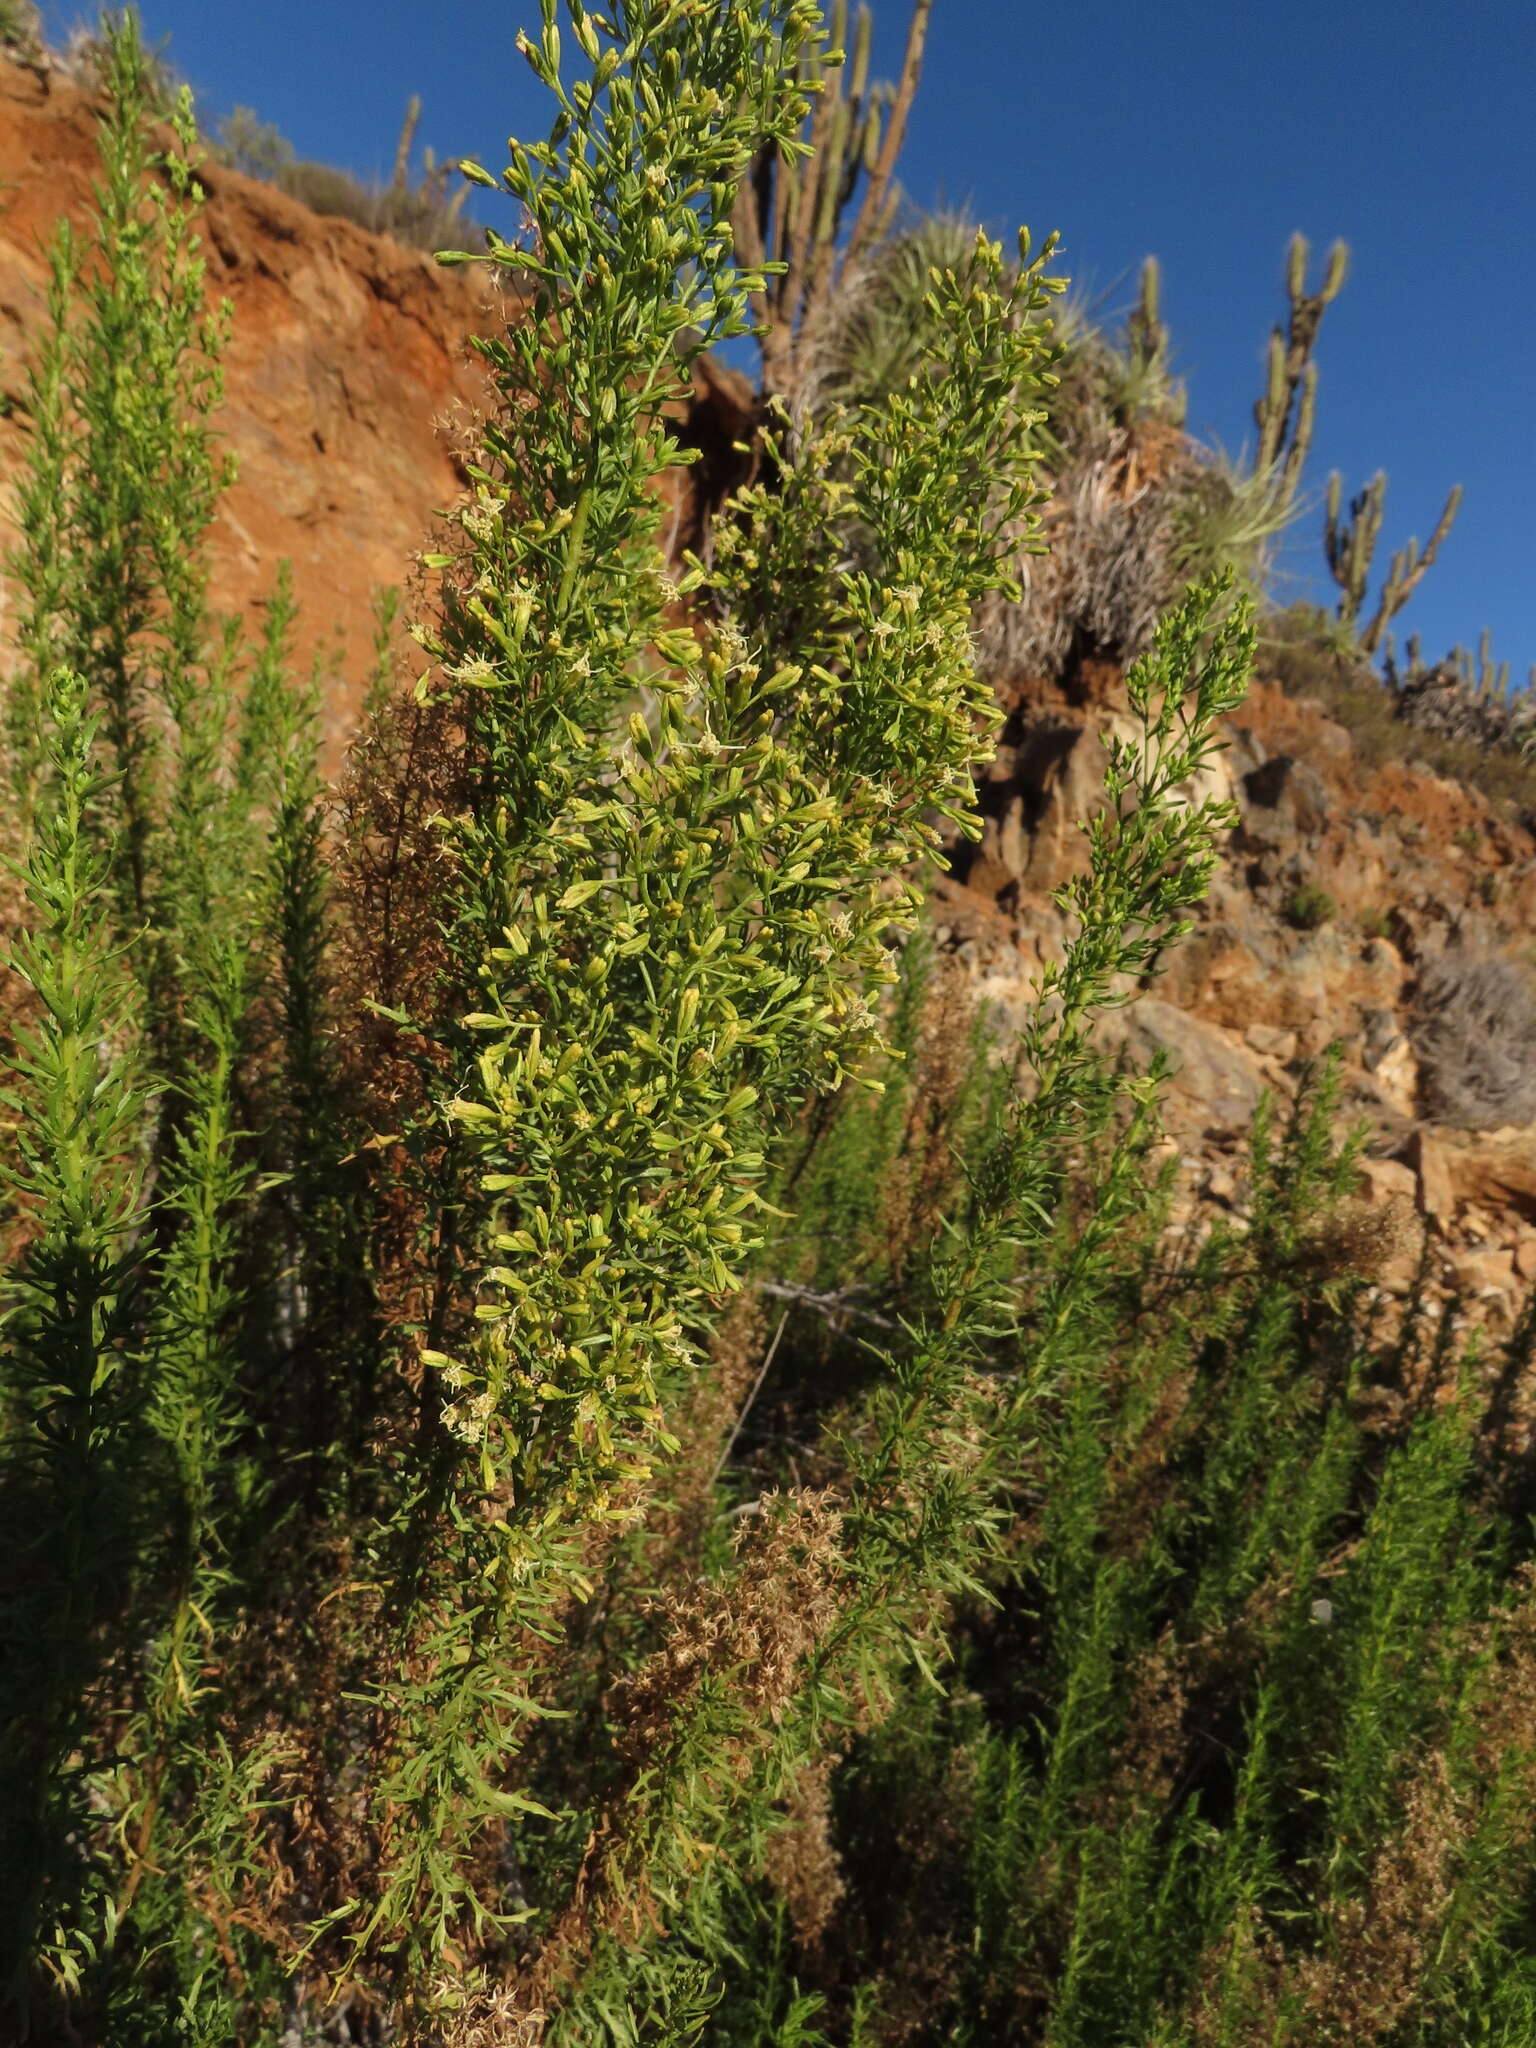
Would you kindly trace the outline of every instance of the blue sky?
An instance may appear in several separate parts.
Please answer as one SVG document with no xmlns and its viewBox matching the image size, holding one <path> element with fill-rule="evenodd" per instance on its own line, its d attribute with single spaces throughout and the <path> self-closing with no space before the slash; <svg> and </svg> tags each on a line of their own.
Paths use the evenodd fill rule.
<svg viewBox="0 0 1536 2048">
<path fill-rule="evenodd" d="M 1382 467 L 1390 479 L 1380 563 L 1411 533 L 1426 537 L 1451 482 L 1466 486 L 1452 538 L 1400 622 L 1435 654 L 1488 628 L 1519 682 L 1536 659 L 1536 122 L 1536 9 L 1529 0 L 1477 0 L 1455 7 L 1414 0 L 1165 0 L 1160 7 L 1094 0 L 1047 8 L 1007 0 L 937 0 L 930 53 L 902 173 L 914 200 L 969 206 L 995 231 L 1059 229 L 1062 269 L 1116 310 L 1128 304 L 1142 257 L 1158 254 L 1178 364 L 1189 383 L 1191 427 L 1235 451 L 1250 438 L 1267 330 L 1283 311 L 1282 260 L 1292 230 L 1308 234 L 1318 258 L 1336 236 L 1352 245 L 1352 277 L 1323 322 L 1318 430 L 1308 485 L 1315 499 L 1287 553 L 1297 595 L 1328 596 L 1320 543 L 1322 486 L 1335 466 L 1350 492 Z M 215 112 L 242 101 L 282 128 L 300 151 L 369 174 L 387 172 L 406 99 L 423 96 L 422 142 L 499 167 L 507 134 L 541 135 L 548 117 L 512 38 L 538 15 L 534 0 L 141 0 L 146 23 Z M 877 0 L 877 59 L 894 71 L 907 17 L 906 0 Z M 53 0 L 54 28 L 79 16 L 74 0 Z"/>
</svg>

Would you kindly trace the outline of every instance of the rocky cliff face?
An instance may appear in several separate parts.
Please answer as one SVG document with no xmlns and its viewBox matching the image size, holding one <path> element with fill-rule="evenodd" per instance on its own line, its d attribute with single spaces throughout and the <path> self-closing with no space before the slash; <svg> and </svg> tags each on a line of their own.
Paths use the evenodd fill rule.
<svg viewBox="0 0 1536 2048">
<path fill-rule="evenodd" d="M 1521 1076 L 1536 1076 L 1536 1021 L 1512 960 L 1536 933 L 1536 840 L 1480 796 L 1406 760 L 1374 766 L 1321 707 L 1260 680 L 1232 726 L 1209 790 L 1236 799 L 1241 816 L 1200 926 L 1157 981 L 1112 1020 L 1111 1036 L 1135 1058 L 1163 1048 L 1174 1060 L 1169 1139 L 1186 1159 L 1188 1187 L 1240 1207 L 1243 1129 L 1263 1088 L 1289 1096 L 1306 1059 L 1343 1040 L 1347 1106 L 1370 1124 L 1363 1197 L 1382 1223 L 1386 1281 L 1404 1287 L 1426 1224 L 1437 1271 L 1498 1319 L 1536 1273 L 1536 1105 Z M 436 509 L 452 502 L 463 482 L 439 423 L 482 393 L 468 338 L 506 315 L 489 272 L 451 270 L 237 175 L 211 167 L 205 231 L 211 287 L 235 308 L 223 429 L 241 468 L 212 540 L 216 604 L 254 614 L 282 557 L 293 562 L 305 657 L 341 645 L 341 678 L 328 703 L 328 751 L 337 759 L 353 720 L 375 588 L 404 581 Z M 1126 716 L 1115 669 L 1087 664 L 1066 689 L 1021 679 L 1005 693 L 1003 744 L 981 792 L 987 832 L 973 859 L 940 886 L 939 933 L 1003 1013 L 1025 1001 L 1031 976 L 1064 935 L 1049 895 L 1083 858 L 1077 824 L 1098 801 L 1106 733 Z M 13 475 L 26 438 L 25 361 L 41 310 L 46 243 L 59 214 L 82 211 L 94 168 L 91 102 L 73 87 L 0 62 L 0 481 Z M 674 491 L 668 530 L 675 544 L 697 541 L 704 501 L 733 480 L 751 396 L 732 373 L 705 368 L 679 430 L 705 458 Z M 1448 1092 L 1444 1070 L 1460 1061 L 1462 1089 Z M 1492 981 L 1467 975 L 1491 962 Z"/>
<path fill-rule="evenodd" d="M 504 326 L 510 309 L 495 272 L 484 265 L 442 269 L 429 257 L 339 219 L 323 218 L 272 187 L 205 163 L 203 232 L 210 294 L 234 308 L 221 429 L 239 467 L 211 540 L 215 604 L 254 618 L 271 589 L 275 564 L 290 561 L 299 605 L 298 658 L 335 658 L 339 679 L 327 698 L 327 750 L 334 765 L 350 732 L 370 639 L 372 594 L 403 582 L 437 512 L 463 489 L 452 430 L 482 403 L 485 378 L 469 338 Z M 14 474 L 28 433 L 24 378 L 47 283 L 47 247 L 59 217 L 83 218 L 96 168 L 93 99 L 65 79 L 0 60 L 0 493 Z M 751 428 L 750 391 L 733 372 L 706 366 L 679 432 L 702 452 L 685 490 L 676 472 L 667 480 L 673 544 L 687 546 L 699 538 L 700 504 L 734 480 L 734 444 Z"/>
<path fill-rule="evenodd" d="M 488 272 L 440 270 L 427 258 L 338 220 L 326 220 L 262 184 L 208 165 L 204 234 L 210 292 L 231 301 L 235 315 L 221 428 L 240 468 L 212 538 L 215 603 L 253 616 L 271 587 L 275 563 L 289 559 L 301 608 L 299 651 L 304 662 L 341 644 L 341 670 L 355 680 L 362 672 L 374 590 L 401 582 L 434 508 L 451 502 L 461 484 L 437 421 L 458 405 L 474 405 L 482 383 L 465 341 L 495 315 Z M 59 216 L 82 216 L 96 169 L 92 101 L 69 83 L 0 61 L 0 483 L 13 476 L 26 434 L 25 369 L 46 286 L 46 249 Z M 342 689 L 328 707 L 328 737 L 334 755 L 349 718 L 349 694 Z"/>
<path fill-rule="evenodd" d="M 1399 1292 L 1409 1284 L 1427 1226 L 1432 1275 L 1471 1297 L 1490 1321 L 1503 1321 L 1536 1271 L 1536 999 L 1526 973 L 1536 922 L 1536 837 L 1473 789 L 1443 779 L 1410 758 L 1373 765 L 1321 705 L 1257 680 L 1201 790 L 1234 800 L 1240 816 L 1196 931 L 1166 960 L 1165 971 L 1106 1023 L 1106 1040 L 1140 1062 L 1159 1051 L 1171 1060 L 1169 1136 L 1187 1164 L 1186 1190 L 1240 1208 L 1243 1133 L 1263 1090 L 1288 1101 L 1305 1066 L 1335 1040 L 1343 1046 L 1344 1111 L 1368 1127 L 1362 1200 L 1378 1212 L 1384 1281 Z M 1064 922 L 1049 896 L 1085 858 L 1078 822 L 1099 804 L 1106 735 L 1127 721 L 1115 670 L 1088 668 L 1070 690 L 1023 682 L 1010 696 L 1001 747 L 982 791 L 985 835 L 963 871 L 941 885 L 940 934 L 972 966 L 979 990 L 1005 1014 L 1026 1000 L 1030 978 L 1064 940 Z"/>
</svg>

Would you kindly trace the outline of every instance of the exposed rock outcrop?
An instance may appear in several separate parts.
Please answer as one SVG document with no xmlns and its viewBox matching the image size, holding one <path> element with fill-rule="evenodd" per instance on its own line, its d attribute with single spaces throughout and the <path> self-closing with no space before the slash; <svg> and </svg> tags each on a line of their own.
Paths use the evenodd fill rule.
<svg viewBox="0 0 1536 2048">
<path fill-rule="evenodd" d="M 491 275 L 478 269 L 440 270 L 429 257 L 309 210 L 270 187 L 209 164 L 200 172 L 209 196 L 202 227 L 210 291 L 235 309 L 220 429 L 240 468 L 211 538 L 215 602 L 255 618 L 281 558 L 290 560 L 300 606 L 299 653 L 305 663 L 343 642 L 343 671 L 359 678 L 375 589 L 401 582 L 435 508 L 449 503 L 462 486 L 438 422 L 455 405 L 474 405 L 483 385 L 465 342 L 496 313 Z M 63 80 L 0 62 L 0 481 L 13 477 L 30 427 L 25 404 L 25 369 L 41 319 L 49 242 L 59 217 L 83 218 L 96 168 L 92 97 Z M 345 690 L 328 703 L 328 736 L 334 756 L 350 720 Z"/>
<path fill-rule="evenodd" d="M 1343 1049 L 1344 1114 L 1368 1127 L 1364 1194 L 1383 1206 L 1409 1198 L 1430 1229 L 1440 1279 L 1478 1297 L 1497 1319 L 1536 1266 L 1536 1125 L 1485 1133 L 1436 1125 L 1430 1112 L 1446 1100 L 1478 1102 L 1477 1073 L 1461 1074 L 1459 1091 L 1428 1087 L 1427 990 L 1456 992 L 1459 963 L 1484 1015 L 1490 978 L 1517 991 L 1526 986 L 1518 964 L 1490 976 L 1485 963 L 1519 963 L 1536 928 L 1536 839 L 1478 793 L 1406 760 L 1372 766 L 1321 706 L 1259 680 L 1227 729 L 1225 750 L 1189 797 L 1232 797 L 1239 817 L 1196 930 L 1103 1029 L 1104 1044 L 1142 1065 L 1156 1051 L 1168 1059 L 1170 1128 L 1188 1163 L 1190 1187 L 1240 1200 L 1236 1162 L 1260 1091 L 1291 1098 L 1304 1065 L 1337 1041 Z M 1022 1009 L 1038 966 L 1061 947 L 1067 928 L 1049 893 L 1081 869 L 1086 849 L 1078 824 L 1099 805 L 1105 736 L 1128 725 L 1115 674 L 1102 666 L 1065 688 L 1023 683 L 1008 704 L 1001 748 L 981 788 L 985 833 L 940 893 L 941 934 L 972 963 L 978 988 L 1004 1018 Z M 1474 1023 L 1457 1040 L 1457 1058 L 1510 1071 L 1510 1047 L 1491 1048 Z M 1536 1031 L 1536 988 L 1529 989 L 1529 1024 L 1511 1014 L 1497 1029 Z M 1413 1263 L 1397 1260 L 1389 1279 L 1406 1286 Z"/>
<path fill-rule="evenodd" d="M 210 293 L 234 308 L 219 429 L 238 463 L 238 479 L 223 501 L 211 542 L 214 602 L 255 622 L 281 559 L 291 562 L 300 612 L 296 646 L 301 665 L 339 653 L 340 677 L 326 702 L 327 754 L 334 766 L 352 727 L 370 634 L 372 594 L 406 579 L 414 552 L 426 545 L 433 513 L 453 503 L 464 486 L 449 428 L 483 402 L 485 379 L 469 338 L 501 327 L 517 308 L 488 266 L 439 267 L 430 257 L 340 219 L 324 218 L 270 186 L 207 163 L 199 173 L 208 195 L 201 226 Z M 29 431 L 25 374 L 44 311 L 48 246 L 60 216 L 83 220 L 97 168 L 92 97 L 64 79 L 0 60 L 0 493 L 15 475 Z M 706 502 L 736 482 L 741 458 L 733 445 L 753 428 L 752 391 L 738 374 L 712 363 L 698 372 L 695 400 L 678 432 L 702 452 L 694 469 L 664 478 L 672 545 L 698 544 Z"/>
</svg>

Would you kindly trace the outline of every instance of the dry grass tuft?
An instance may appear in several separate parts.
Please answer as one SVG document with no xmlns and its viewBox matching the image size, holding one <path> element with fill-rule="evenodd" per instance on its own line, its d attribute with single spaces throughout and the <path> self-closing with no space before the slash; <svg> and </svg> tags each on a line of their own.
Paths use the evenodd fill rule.
<svg viewBox="0 0 1536 2048">
<path fill-rule="evenodd" d="M 1423 1226 L 1409 1198 L 1397 1194 L 1384 1202 L 1373 1202 L 1365 1196 L 1349 1196 L 1340 1201 L 1298 1248 L 1298 1264 L 1303 1272 L 1323 1283 L 1349 1277 L 1370 1280 L 1396 1266 L 1404 1257 L 1417 1253 L 1422 1242 Z"/>
<path fill-rule="evenodd" d="M 1508 959 L 1447 954 L 1428 964 L 1419 983 L 1414 1035 L 1426 1111 L 1441 1121 L 1475 1130 L 1536 1122 L 1536 995 L 1528 975 Z"/>
<path fill-rule="evenodd" d="M 1049 553 L 1022 557 L 1018 565 L 1022 594 L 1017 603 L 994 597 L 983 606 L 977 624 L 977 661 L 981 672 L 997 680 L 1063 675 L 1074 656 L 1108 654 L 1130 662 L 1150 646 L 1156 619 L 1182 581 L 1174 559 L 1176 540 L 1163 477 L 1142 462 L 1138 434 L 1112 426 L 1091 446 L 1078 449 L 1056 483 L 1043 528 Z"/>
<path fill-rule="evenodd" d="M 521 1994 L 509 1987 L 458 1978 L 442 1978 L 434 1988 L 434 2001 L 438 2014 L 438 2037 L 442 2048 L 539 2048 L 544 2038 L 546 2016 L 542 2010 L 529 2010 Z"/>
</svg>

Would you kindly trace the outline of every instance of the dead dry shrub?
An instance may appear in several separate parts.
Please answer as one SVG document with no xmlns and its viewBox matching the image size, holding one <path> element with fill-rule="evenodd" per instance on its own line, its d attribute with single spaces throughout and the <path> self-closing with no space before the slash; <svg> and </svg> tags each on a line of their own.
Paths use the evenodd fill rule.
<svg viewBox="0 0 1536 2048">
<path fill-rule="evenodd" d="M 730 1678 L 733 1697 L 749 1725 L 777 1722 L 797 1689 L 800 1666 L 841 1610 L 838 1593 L 843 1571 L 840 1506 L 828 1490 L 765 1495 L 738 1535 L 736 1567 L 724 1580 L 697 1583 L 690 1598 L 675 1605 L 666 1639 L 656 1653 L 616 1691 L 613 1701 L 621 1751 L 639 1761 L 652 1757 L 667 1741 L 680 1711 L 708 1674 Z"/>
<path fill-rule="evenodd" d="M 1426 667 L 1413 660 L 1400 675 L 1394 663 L 1389 666 L 1389 681 L 1396 692 L 1399 717 L 1416 728 L 1485 750 L 1503 750 L 1519 755 L 1528 755 L 1536 725 L 1536 704 L 1528 691 L 1511 693 L 1496 677 L 1480 679 L 1473 669 L 1470 656 L 1463 654 Z"/>
<path fill-rule="evenodd" d="M 842 1513 L 831 1492 L 805 1490 L 764 1496 L 738 1533 L 735 1566 L 718 1580 L 700 1581 L 663 1611 L 668 1625 L 660 1648 L 609 1692 L 604 1706 L 621 1772 L 593 1826 L 569 1905 L 549 1932 L 528 1986 L 532 2002 L 551 2002 L 605 1935 L 632 1939 L 639 1928 L 661 1924 L 650 1881 L 659 1799 L 664 1806 L 671 1765 L 686 1758 L 697 1710 L 723 1710 L 731 1731 L 712 1729 L 709 1770 L 716 1785 L 743 1779 L 799 1689 L 803 1665 L 842 1612 Z"/>
<path fill-rule="evenodd" d="M 1388 685 L 1331 617 L 1313 606 L 1298 605 L 1266 615 L 1260 646 L 1259 675 L 1279 683 L 1288 696 L 1318 700 L 1331 718 L 1348 730 L 1358 759 L 1373 769 L 1391 762 L 1415 764 L 1481 792 L 1497 809 L 1523 816 L 1536 815 L 1536 760 L 1511 747 L 1481 745 L 1457 730 L 1430 730 L 1408 715 L 1415 703 Z"/>
<path fill-rule="evenodd" d="M 278 180 L 281 189 L 321 217 L 345 219 L 370 231 L 375 231 L 375 196 L 359 181 L 343 170 L 323 163 L 302 160 L 284 167 Z"/>
<path fill-rule="evenodd" d="M 1445 954 L 1425 967 L 1418 988 L 1412 1038 L 1420 1064 L 1423 1105 L 1430 1117 L 1472 1130 L 1536 1122 L 1536 995 L 1529 976 L 1507 958 Z"/>
<path fill-rule="evenodd" d="M 38 52 L 50 69 L 88 93 L 106 91 L 110 65 L 108 37 L 101 28 L 77 24 L 69 30 L 61 47 Z M 145 50 L 146 81 L 151 109 L 162 118 L 170 118 L 183 80 L 165 55 L 163 37 L 159 50 Z M 18 14 L 25 20 L 26 0 L 12 0 Z"/>
<path fill-rule="evenodd" d="M 955 1189 L 957 1121 L 962 1116 L 976 1060 L 976 1000 L 967 969 L 951 955 L 936 958 L 925 999 L 920 1035 L 912 1058 L 902 1142 L 880 1188 L 880 1230 L 892 1280 L 899 1284 L 914 1260 L 930 1250 Z"/>
<path fill-rule="evenodd" d="M 1075 653 L 1108 654 L 1121 661 L 1132 661 L 1150 646 L 1156 619 L 1186 580 L 1178 560 L 1177 491 L 1170 486 L 1171 473 L 1197 467 L 1193 453 L 1160 444 L 1158 460 L 1147 458 L 1144 435 L 1116 427 L 1105 430 L 1093 445 L 1073 449 L 1072 460 L 1059 477 L 1045 519 L 1046 554 L 1020 557 L 1020 600 L 989 599 L 978 617 L 977 660 L 980 671 L 993 679 L 1062 675 Z"/>
<path fill-rule="evenodd" d="M 438 821 L 462 809 L 466 768 L 462 729 L 452 703 L 419 703 L 404 689 L 378 708 L 353 744 L 338 792 L 335 885 L 338 908 L 337 999 L 351 1026 L 342 1038 L 343 1082 L 369 1135 L 363 1144 L 374 1169 L 375 1246 L 381 1308 L 387 1323 L 397 1331 L 429 1324 L 458 1210 L 448 1140 L 423 1135 L 441 1039 L 403 1027 L 389 1010 L 425 1026 L 470 1006 L 443 932 L 455 868 L 448 837 Z"/>
<path fill-rule="evenodd" d="M 1185 1760 L 1186 1724 L 1193 1684 L 1203 1675 L 1202 1665 L 1211 1661 L 1206 1644 L 1183 1644 L 1167 1629 L 1157 1642 L 1131 1659 L 1127 1672 L 1128 1718 L 1115 1762 L 1091 1808 L 1093 1817 L 1109 1828 L 1124 1824 L 1149 1807 L 1161 1807 L 1171 1797 Z"/>
<path fill-rule="evenodd" d="M 301 159 L 282 167 L 275 181 L 280 189 L 322 217 L 345 219 L 371 233 L 386 236 L 409 247 L 427 250 L 463 247 L 466 236 L 476 241 L 473 223 L 467 222 L 436 186 L 406 187 L 374 187 L 331 165 Z"/>
<path fill-rule="evenodd" d="M 456 870 L 441 820 L 461 813 L 467 799 L 463 730 L 452 703 L 421 703 L 403 689 L 378 708 L 353 742 L 339 789 L 336 883 L 340 910 L 339 977 L 347 1012 L 354 1020 L 346 1051 L 376 1129 L 394 1129 L 403 1113 L 421 1099 L 415 1046 L 374 1005 L 403 1011 L 415 1021 L 435 1023 L 461 995 L 442 930 Z"/>
<path fill-rule="evenodd" d="M 683 1396 L 674 1429 L 681 1447 L 670 1468 L 669 1503 L 650 1517 L 659 1553 L 647 1568 L 663 1577 L 685 1570 L 695 1556 L 709 1518 L 718 1510 L 715 1488 L 727 1444 L 760 1375 L 770 1348 L 769 1318 L 759 1295 L 750 1288 L 737 1295 L 710 1335 L 706 1365 L 692 1377 Z"/>
<path fill-rule="evenodd" d="M 32 0 L 0 0 L 0 50 L 24 63 L 35 63 L 41 59 L 43 51 L 41 16 Z"/>
<path fill-rule="evenodd" d="M 1387 2039 L 1416 2004 L 1454 1888 L 1456 1866 L 1468 1832 L 1472 1803 L 1453 1783 L 1445 1756 L 1431 1751 L 1405 1787 L 1399 1828 L 1375 1856 L 1364 1895 L 1337 1902 L 1327 1914 L 1326 1951 L 1300 1960 L 1290 1973 L 1316 2040 L 1365 2045 Z"/>
<path fill-rule="evenodd" d="M 1514 1902 L 1524 1881 L 1525 1854 L 1536 1824 L 1536 1611 L 1531 1599 L 1536 1567 L 1527 1564 L 1518 1574 L 1507 1605 L 1461 1635 L 1457 1662 L 1478 1675 L 1470 1693 L 1466 1721 L 1454 1738 L 1420 1750 L 1400 1780 L 1397 1823 L 1375 1849 L 1358 1892 L 1326 1901 L 1319 1916 L 1320 1940 L 1306 1953 L 1289 1952 L 1258 1911 L 1214 1945 L 1202 1965 L 1190 2016 L 1190 2048 L 1269 2038 L 1282 2013 L 1298 2048 L 1366 2048 L 1394 2038 L 1401 2023 L 1421 2011 L 1431 1977 L 1455 1967 L 1458 1941 L 1477 1933 L 1459 1905 L 1469 1858 L 1476 1850 L 1502 1880 L 1478 1882 L 1477 1913 L 1483 1923 Z"/>
<path fill-rule="evenodd" d="M 1251 1908 L 1203 1952 L 1198 1966 L 1194 1993 L 1179 2038 L 1189 2048 L 1232 2048 L 1236 2042 L 1271 2042 L 1277 2035 L 1286 1960 L 1279 1943 L 1257 1906 Z"/>
<path fill-rule="evenodd" d="M 825 1754 L 801 1770 L 786 1802 L 786 1822 L 770 1839 L 765 1861 L 765 1874 L 786 1905 L 797 1940 L 806 1948 L 814 1948 L 830 1926 L 847 1890 L 835 1840 L 831 1785 L 840 1757 Z"/>
<path fill-rule="evenodd" d="M 529 2010 L 514 1989 L 485 1982 L 467 1982 L 458 1978 L 443 1978 L 435 1988 L 440 2015 L 438 2023 L 441 2048 L 540 2048 L 545 2032 L 545 2014 L 540 2010 Z"/>
<path fill-rule="evenodd" d="M 1370 1281 L 1419 1250 L 1424 1230 L 1411 1201 L 1401 1194 L 1376 1203 L 1362 1194 L 1343 1198 L 1303 1239 L 1297 1250 L 1297 1271 L 1322 1284 L 1350 1278 Z"/>
</svg>

